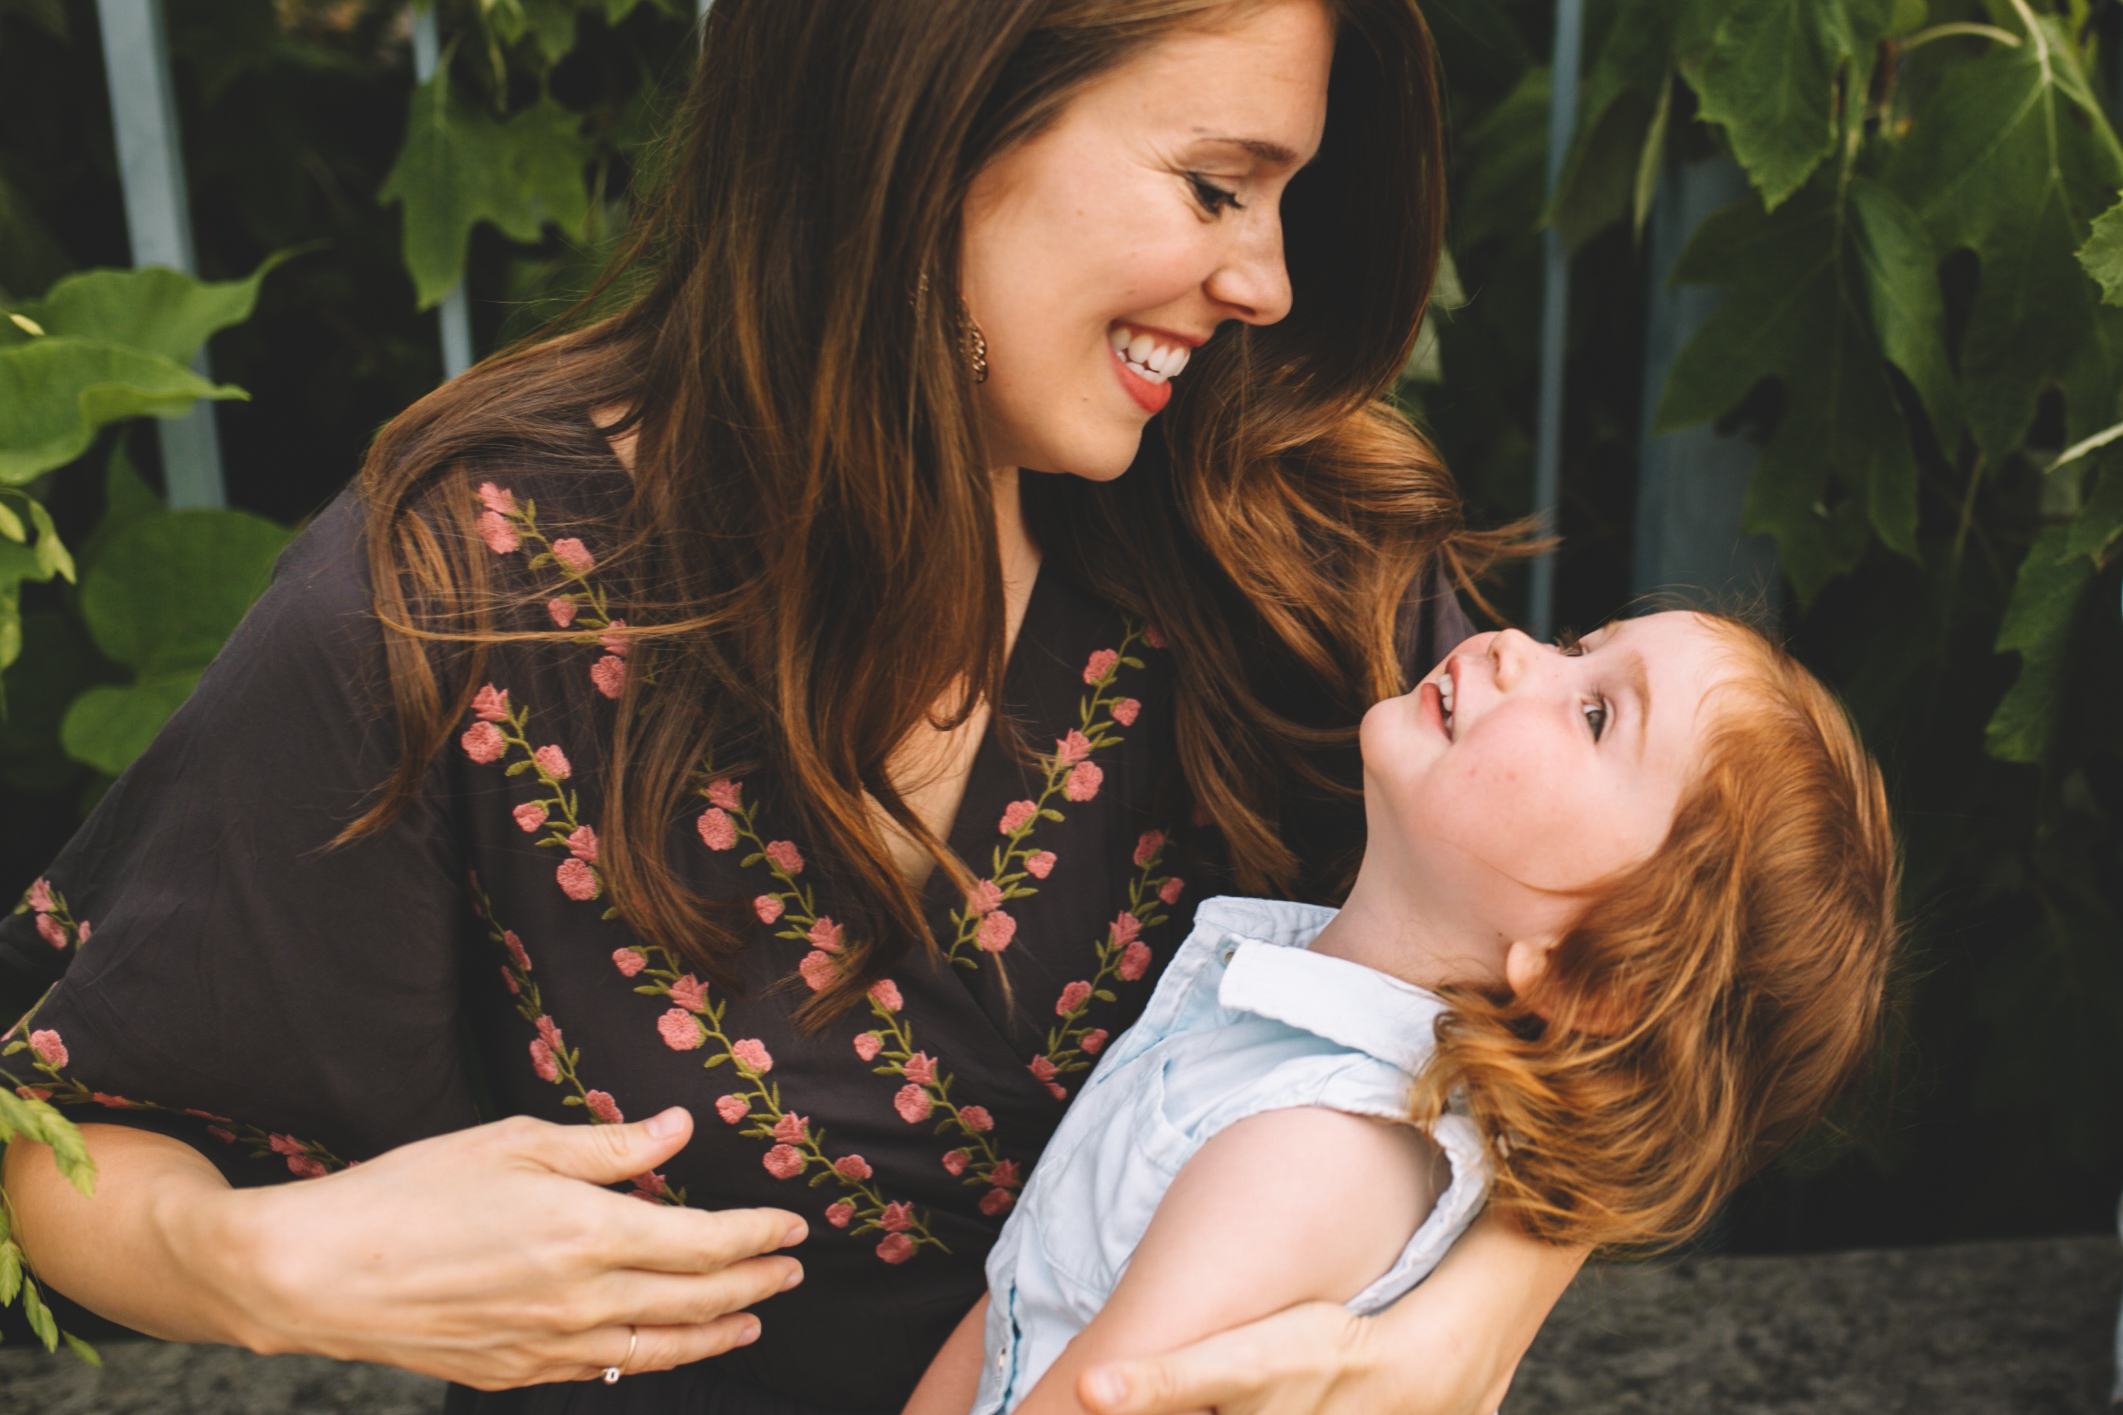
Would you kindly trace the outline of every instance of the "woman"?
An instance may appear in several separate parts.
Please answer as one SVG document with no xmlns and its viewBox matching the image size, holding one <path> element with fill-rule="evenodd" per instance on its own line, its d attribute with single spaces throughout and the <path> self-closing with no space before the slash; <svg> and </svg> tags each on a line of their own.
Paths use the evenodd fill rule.
<svg viewBox="0 0 2123 1415">
<path fill-rule="evenodd" d="M 1360 826 L 1349 728 L 1459 635 L 1445 581 L 1490 549 L 1462 529 L 1452 485 L 1408 426 L 1375 403 L 1413 338 L 1439 244 L 1438 118 L 1427 35 L 1408 0 L 871 0 L 860 6 L 725 0 L 713 10 L 676 175 L 644 222 L 630 268 L 655 271 L 622 314 L 491 362 L 411 409 L 378 439 L 361 490 L 319 518 L 194 700 L 110 797 L 3 937 L 13 957 L 69 972 L 20 1037 L 40 1090 L 121 1107 L 89 1131 L 103 1178 L 92 1203 L 70 1193 L 41 1156 L 11 1153 L 5 1180 L 33 1261 L 57 1288 L 152 1333 L 385 1361 L 455 1379 L 453 1411 L 894 1409 L 981 1283 L 981 1255 L 1104 1038 L 1129 1023 L 1207 883 L 1316 896 L 1338 889 Z M 1085 1389 L 1105 1409 L 1487 1410 L 1576 1260 L 1490 1225 L 1420 1294 L 1375 1323 L 1302 1309 L 1155 1364 L 1093 1374 Z M 640 1205 L 591 1188 L 631 1180 Z"/>
</svg>

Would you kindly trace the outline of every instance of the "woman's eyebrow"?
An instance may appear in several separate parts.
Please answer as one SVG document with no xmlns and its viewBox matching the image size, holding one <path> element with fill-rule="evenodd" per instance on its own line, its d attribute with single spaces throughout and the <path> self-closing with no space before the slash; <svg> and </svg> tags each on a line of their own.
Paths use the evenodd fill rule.
<svg viewBox="0 0 2123 1415">
<path fill-rule="evenodd" d="M 1297 169 L 1308 165 L 1317 155 L 1301 158 L 1299 154 L 1284 145 L 1263 139 L 1222 136 L 1203 136 L 1199 141 L 1234 146 L 1262 160 L 1275 165 Z"/>
</svg>

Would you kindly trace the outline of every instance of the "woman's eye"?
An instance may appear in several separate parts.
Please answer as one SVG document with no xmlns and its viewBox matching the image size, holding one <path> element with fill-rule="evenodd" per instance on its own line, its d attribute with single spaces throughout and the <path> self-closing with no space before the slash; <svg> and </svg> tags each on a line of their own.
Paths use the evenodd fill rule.
<svg viewBox="0 0 2123 1415">
<path fill-rule="evenodd" d="M 1582 709 L 1590 725 L 1594 741 L 1598 742 L 1602 736 L 1611 712 L 1604 700 L 1594 700 L 1582 704 Z"/>
<path fill-rule="evenodd" d="M 1219 186 L 1197 173 L 1189 171 L 1186 175 L 1193 187 L 1196 198 L 1204 208 L 1213 215 L 1225 208 L 1242 209 L 1242 204 L 1238 201 L 1235 192 Z"/>
</svg>

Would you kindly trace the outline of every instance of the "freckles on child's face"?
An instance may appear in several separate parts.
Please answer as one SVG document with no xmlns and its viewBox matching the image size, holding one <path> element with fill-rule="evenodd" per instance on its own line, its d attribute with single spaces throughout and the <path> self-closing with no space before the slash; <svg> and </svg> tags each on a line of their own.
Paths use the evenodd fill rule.
<svg viewBox="0 0 2123 1415">
<path fill-rule="evenodd" d="M 1364 719 L 1362 737 L 1373 850 L 1382 850 L 1423 889 L 1469 891 L 1477 908 L 1493 897 L 1499 931 L 1538 927 L 1538 920 L 1520 917 L 1549 891 L 1579 891 L 1648 858 L 1664 840 L 1700 753 L 1710 692 L 1739 671 L 1715 622 L 1690 613 L 1667 613 L 1608 625 L 1572 645 L 1544 645 L 1513 629 L 1467 639 L 1413 693 L 1377 704 Z"/>
</svg>

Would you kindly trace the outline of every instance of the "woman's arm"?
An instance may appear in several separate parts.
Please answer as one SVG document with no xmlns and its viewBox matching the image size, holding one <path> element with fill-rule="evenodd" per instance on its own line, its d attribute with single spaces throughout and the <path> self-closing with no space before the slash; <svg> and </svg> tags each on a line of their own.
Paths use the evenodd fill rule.
<svg viewBox="0 0 2123 1415">
<path fill-rule="evenodd" d="M 1454 1246 L 1427 1280 L 1378 1317 L 1360 1318 L 1327 1303 L 1309 1303 L 1161 1356 L 1109 1362 L 1085 1373 L 1078 1387 L 1084 1405 L 1096 1415 L 1168 1415 L 1213 1406 L 1223 1415 L 1488 1415 L 1499 1407 L 1525 1351 L 1584 1260 L 1585 1250 L 1555 1247 L 1529 1237 L 1506 1219 L 1486 1213 Z"/>
<path fill-rule="evenodd" d="M 1428 1213 L 1442 1187 L 1437 1150 L 1422 1132 L 1329 1110 L 1304 1108 L 1270 1112 L 1233 1124 L 1205 1144 L 1177 1175 L 1103 1310 L 1073 1341 L 1018 1408 L 1017 1415 L 1082 1415 L 1077 1381 L 1089 1367 L 1118 1358 L 1164 1352 L 1305 1301 L 1344 1302 L 1386 1273 Z"/>
<path fill-rule="evenodd" d="M 179 1141 L 119 1126 L 82 1126 L 99 1171 L 94 1198 L 85 1198 L 61 1177 L 44 1146 L 10 1144 L 1 1175 L 23 1245 L 40 1278 L 95 1311 L 158 1337 L 237 1344 L 262 1353 L 303 1352 L 389 1364 L 486 1389 L 589 1377 L 624 1358 L 631 1324 L 640 1329 L 629 1372 L 665 1368 L 709 1357 L 756 1338 L 759 1320 L 741 1310 L 801 1280 L 793 1258 L 762 1256 L 804 1238 L 803 1220 L 781 1210 L 697 1211 L 646 1204 L 597 1187 L 652 1169 L 680 1149 L 692 1130 L 683 1110 L 625 1126 L 560 1126 L 520 1117 L 406 1146 L 339 1174 L 260 1189 L 231 1189 L 209 1162 Z"/>
</svg>

